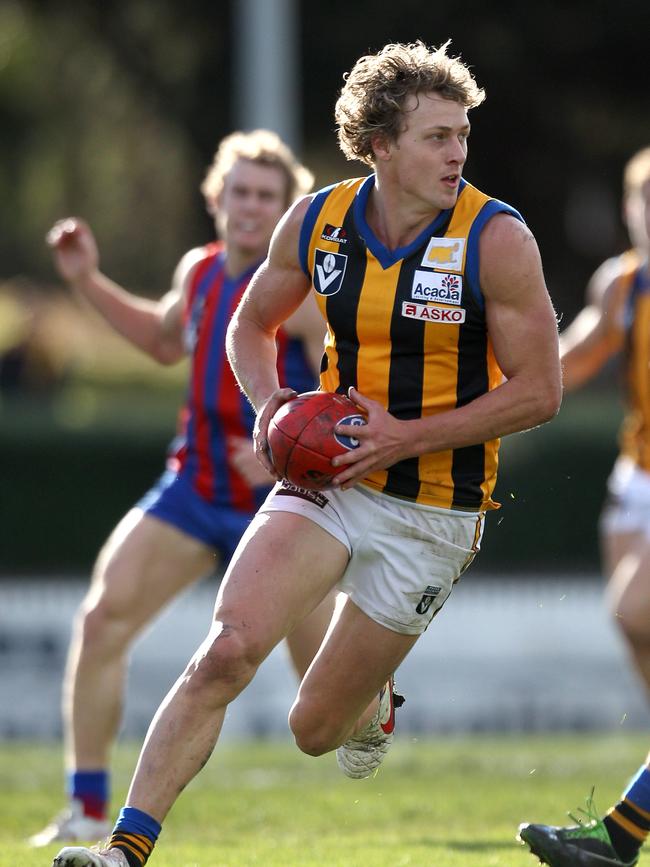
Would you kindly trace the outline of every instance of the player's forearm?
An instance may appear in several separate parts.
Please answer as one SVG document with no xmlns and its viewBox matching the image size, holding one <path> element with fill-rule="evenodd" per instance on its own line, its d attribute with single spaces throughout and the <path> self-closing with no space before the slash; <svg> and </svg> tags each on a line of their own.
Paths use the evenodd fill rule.
<svg viewBox="0 0 650 867">
<path fill-rule="evenodd" d="M 408 423 L 410 444 L 409 451 L 416 455 L 442 451 L 474 445 L 539 426 L 553 418 L 559 409 L 561 401 L 561 391 L 558 377 L 551 376 L 547 378 L 525 381 L 515 377 L 463 407 Z"/>
<path fill-rule="evenodd" d="M 157 302 L 136 296 L 128 292 L 101 272 L 96 270 L 79 277 L 71 283 L 74 290 L 98 312 L 114 330 L 131 343 L 155 359 L 164 363 L 171 361 L 170 353 L 165 351 L 162 330 L 162 315 Z"/>
<path fill-rule="evenodd" d="M 255 410 L 259 411 L 271 394 L 279 388 L 279 381 L 277 373 L 277 349 L 275 341 L 275 335 L 263 330 L 250 320 L 235 315 L 228 328 L 226 339 L 226 350 L 229 361 L 240 387 L 249 399 Z"/>
</svg>

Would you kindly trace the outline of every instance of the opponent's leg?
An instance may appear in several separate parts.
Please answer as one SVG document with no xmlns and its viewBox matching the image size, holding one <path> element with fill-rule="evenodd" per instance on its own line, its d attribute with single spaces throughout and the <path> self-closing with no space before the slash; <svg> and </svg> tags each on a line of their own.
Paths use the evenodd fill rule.
<svg viewBox="0 0 650 867">
<path fill-rule="evenodd" d="M 170 525 L 133 508 L 112 533 L 98 557 L 90 589 L 76 616 L 64 680 L 63 711 L 69 806 L 43 831 L 31 838 L 31 845 L 42 846 L 56 840 L 92 840 L 106 835 L 109 828 L 106 818 L 108 797 L 110 752 L 120 723 L 128 652 L 137 633 L 184 587 L 214 568 L 214 554 L 207 546 Z"/>
</svg>

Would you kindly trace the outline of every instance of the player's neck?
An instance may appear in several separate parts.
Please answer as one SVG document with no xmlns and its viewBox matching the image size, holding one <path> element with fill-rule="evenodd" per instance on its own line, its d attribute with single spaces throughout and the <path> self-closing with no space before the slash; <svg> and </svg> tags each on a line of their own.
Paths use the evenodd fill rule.
<svg viewBox="0 0 650 867">
<path fill-rule="evenodd" d="M 378 185 L 372 189 L 368 198 L 365 219 L 375 235 L 390 251 L 407 246 L 438 216 L 440 210 L 423 209 L 410 198 L 401 194 L 399 190 L 392 190 L 390 184 L 383 184 L 379 189 Z"/>
<path fill-rule="evenodd" d="M 226 255 L 225 270 L 227 275 L 232 278 L 236 278 L 257 265 L 265 258 L 267 250 L 245 250 L 235 247 L 226 245 Z"/>
</svg>

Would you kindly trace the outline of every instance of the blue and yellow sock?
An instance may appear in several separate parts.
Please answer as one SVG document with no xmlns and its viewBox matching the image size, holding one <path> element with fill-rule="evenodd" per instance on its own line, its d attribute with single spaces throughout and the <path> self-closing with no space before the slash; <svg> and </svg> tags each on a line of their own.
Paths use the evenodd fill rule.
<svg viewBox="0 0 650 867">
<path fill-rule="evenodd" d="M 614 848 L 621 860 L 627 863 L 631 862 L 638 854 L 650 831 L 650 755 L 646 764 L 641 767 L 626 789 L 620 802 L 613 806 L 603 821 L 607 829 Z"/>
<path fill-rule="evenodd" d="M 161 825 L 150 815 L 136 808 L 127 806 L 122 808 L 107 847 L 121 849 L 124 854 L 130 867 L 144 867 L 150 856 L 161 830 Z"/>
</svg>

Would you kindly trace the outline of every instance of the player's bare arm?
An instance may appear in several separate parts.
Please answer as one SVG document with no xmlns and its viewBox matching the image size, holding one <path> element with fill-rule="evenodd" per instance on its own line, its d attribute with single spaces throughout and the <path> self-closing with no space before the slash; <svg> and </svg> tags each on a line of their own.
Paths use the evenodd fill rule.
<svg viewBox="0 0 650 867">
<path fill-rule="evenodd" d="M 55 264 L 60 274 L 78 295 L 93 306 L 112 328 L 131 343 L 162 364 L 170 364 L 179 360 L 184 354 L 182 339 L 179 290 L 175 287 L 159 301 L 143 298 L 129 292 L 102 273 L 99 267 L 99 254 L 97 244 L 91 229 L 84 221 L 78 218 L 67 218 L 57 222 L 48 233 L 46 239 L 53 252 Z M 185 274 L 187 267 L 182 261 L 178 268 Z"/>
<path fill-rule="evenodd" d="M 578 388 L 598 373 L 608 359 L 622 348 L 624 338 L 623 311 L 624 298 L 619 289 L 620 264 L 618 259 L 604 262 L 593 275 L 587 291 L 589 302 L 560 337 L 560 351 L 562 359 L 564 390 L 572 390 Z"/>
<path fill-rule="evenodd" d="M 277 352 L 275 338 L 278 327 L 289 318 L 305 299 L 310 289 L 310 281 L 301 269 L 297 256 L 301 224 L 310 200 L 306 198 L 296 203 L 287 213 L 278 225 L 270 245 L 269 255 L 252 279 L 229 325 L 226 340 L 227 355 L 239 384 L 257 411 L 254 438 L 256 454 L 268 471 L 278 478 L 267 456 L 266 435 L 270 419 L 279 406 L 296 394 L 289 388 L 280 389 L 277 373 Z"/>
<path fill-rule="evenodd" d="M 334 465 L 351 464 L 351 468 L 336 476 L 336 482 L 347 487 L 375 470 L 385 468 L 403 458 L 471 445 L 537 426 L 555 416 L 561 401 L 561 378 L 556 317 L 544 281 L 539 251 L 530 230 L 510 215 L 496 215 L 484 228 L 480 241 L 481 283 L 485 300 L 487 325 L 496 359 L 505 377 L 503 384 L 461 408 L 417 420 L 403 421 L 395 419 L 382 408 L 353 392 L 351 396 L 368 412 L 368 424 L 362 428 L 354 428 L 354 434 L 362 444 L 358 450 L 332 460 Z M 350 433 L 341 426 L 340 432 Z"/>
</svg>

